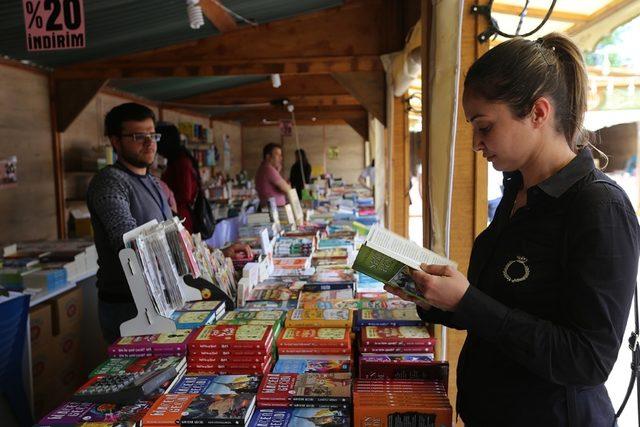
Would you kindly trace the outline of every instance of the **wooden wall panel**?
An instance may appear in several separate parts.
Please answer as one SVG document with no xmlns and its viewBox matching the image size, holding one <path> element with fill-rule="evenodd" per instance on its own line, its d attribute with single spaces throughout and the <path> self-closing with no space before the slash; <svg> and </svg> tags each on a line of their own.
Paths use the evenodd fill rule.
<svg viewBox="0 0 640 427">
<path fill-rule="evenodd" d="M 55 194 L 53 175 L 52 144 L 50 119 L 48 79 L 46 75 L 23 70 L 16 67 L 0 65 L 0 153 L 0 159 L 17 154 L 18 164 L 18 185 L 12 188 L 0 188 L 0 242 L 12 242 L 29 239 L 52 239 L 57 237 Z"/>
<path fill-rule="evenodd" d="M 298 130 L 301 148 L 305 150 L 309 161 L 316 168 L 322 167 L 326 172 L 332 173 L 337 177 L 342 177 L 348 183 L 355 183 L 364 166 L 364 140 L 349 125 L 316 125 L 314 126 L 299 126 Z M 278 126 L 245 126 L 242 131 L 243 147 L 243 168 L 249 172 L 249 176 L 253 177 L 262 159 L 262 147 L 270 142 L 282 143 L 284 158 L 283 177 L 289 178 L 290 169 L 295 160 L 296 143 L 294 137 L 281 137 Z M 326 152 L 329 147 L 338 147 L 338 155 L 336 159 L 329 159 Z"/>
<path fill-rule="evenodd" d="M 389 226 L 391 230 L 403 236 L 408 237 L 409 203 L 409 186 L 410 174 L 408 117 L 402 97 L 394 97 L 392 111 L 393 117 L 390 131 L 391 137 L 389 141 L 390 145 L 389 156 L 390 166 L 389 183 Z"/>
</svg>

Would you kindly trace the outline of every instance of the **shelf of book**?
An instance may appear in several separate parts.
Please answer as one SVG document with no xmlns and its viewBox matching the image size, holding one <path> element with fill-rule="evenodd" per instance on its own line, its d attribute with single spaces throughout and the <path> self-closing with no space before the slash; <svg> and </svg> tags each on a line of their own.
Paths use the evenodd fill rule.
<svg viewBox="0 0 640 427">
<path fill-rule="evenodd" d="M 66 285 L 57 289 L 50 291 L 43 291 L 33 295 L 30 301 L 30 307 L 33 307 L 44 302 L 49 300 L 63 293 L 76 287 L 78 283 L 91 277 L 96 275 L 97 270 L 92 270 L 70 280 Z"/>
</svg>

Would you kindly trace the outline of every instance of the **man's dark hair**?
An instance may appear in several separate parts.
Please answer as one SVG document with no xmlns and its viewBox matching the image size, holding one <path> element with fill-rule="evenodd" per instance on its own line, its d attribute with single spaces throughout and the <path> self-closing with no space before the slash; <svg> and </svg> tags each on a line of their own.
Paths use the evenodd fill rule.
<svg viewBox="0 0 640 427">
<path fill-rule="evenodd" d="M 263 160 L 267 158 L 268 155 L 272 154 L 272 152 L 276 149 L 282 149 L 282 145 L 275 143 L 270 143 L 266 145 L 265 145 L 263 149 Z"/>
<path fill-rule="evenodd" d="M 131 103 L 126 103 L 116 106 L 107 113 L 104 124 L 106 136 L 119 136 L 122 131 L 122 123 L 126 121 L 143 121 L 150 118 L 152 119 L 155 126 L 156 120 L 154 112 L 146 106 L 133 102 Z"/>
</svg>

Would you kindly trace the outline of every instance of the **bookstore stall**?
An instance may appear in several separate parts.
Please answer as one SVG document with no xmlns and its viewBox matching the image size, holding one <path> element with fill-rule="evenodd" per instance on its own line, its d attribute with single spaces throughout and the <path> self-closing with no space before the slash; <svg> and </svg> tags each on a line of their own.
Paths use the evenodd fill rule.
<svg viewBox="0 0 640 427">
<path fill-rule="evenodd" d="M 423 262 L 449 262 L 380 226 L 370 190 L 335 180 L 317 180 L 309 186 L 311 198 L 301 203 L 295 190 L 290 191 L 287 204 L 278 208 L 274 198 L 262 213 L 243 212 L 237 240 L 250 245 L 254 256 L 236 259 L 226 258 L 220 250 L 211 250 L 198 234 L 190 234 L 177 218 L 162 222 L 152 221 L 125 234 L 119 256 L 139 314 L 119 326 L 122 337 L 108 347 L 108 358 L 95 365 L 79 386 L 54 407 L 40 406 L 39 426 L 106 424 L 156 426 L 192 425 L 303 426 L 337 425 L 368 425 L 375 418 L 377 425 L 452 425 L 452 409 L 447 395 L 448 363 L 434 360 L 435 332 L 418 317 L 415 304 L 395 297 L 383 289 L 384 283 L 412 292 L 413 283 L 407 271 Z M 32 292 L 38 286 L 53 295 L 95 269 L 95 248 L 69 243 L 60 247 L 19 245 L 5 249 L 3 261 L 3 285 L 18 290 Z M 70 319 L 77 310 L 67 298 L 53 304 L 61 332 L 71 330 Z M 38 333 L 46 329 L 35 312 L 31 312 L 32 355 L 48 349 L 36 348 L 43 339 Z M 22 304 L 24 293 L 10 291 L 0 302 L 4 306 Z M 242 196 L 236 191 L 236 197 L 246 202 L 254 195 Z M 14 282 L 9 282 L 8 271 L 15 271 Z"/>
</svg>

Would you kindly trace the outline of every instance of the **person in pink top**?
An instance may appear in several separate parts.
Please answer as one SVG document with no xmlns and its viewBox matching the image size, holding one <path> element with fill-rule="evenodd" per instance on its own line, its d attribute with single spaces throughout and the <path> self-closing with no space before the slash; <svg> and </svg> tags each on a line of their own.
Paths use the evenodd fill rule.
<svg viewBox="0 0 640 427">
<path fill-rule="evenodd" d="M 291 188 L 278 171 L 282 169 L 283 158 L 281 144 L 269 143 L 263 149 L 263 161 L 256 172 L 255 179 L 256 190 L 260 200 L 260 205 L 263 207 L 268 205 L 268 199 L 275 196 L 277 206 L 282 206 L 286 204 L 286 197 L 287 193 Z"/>
</svg>

